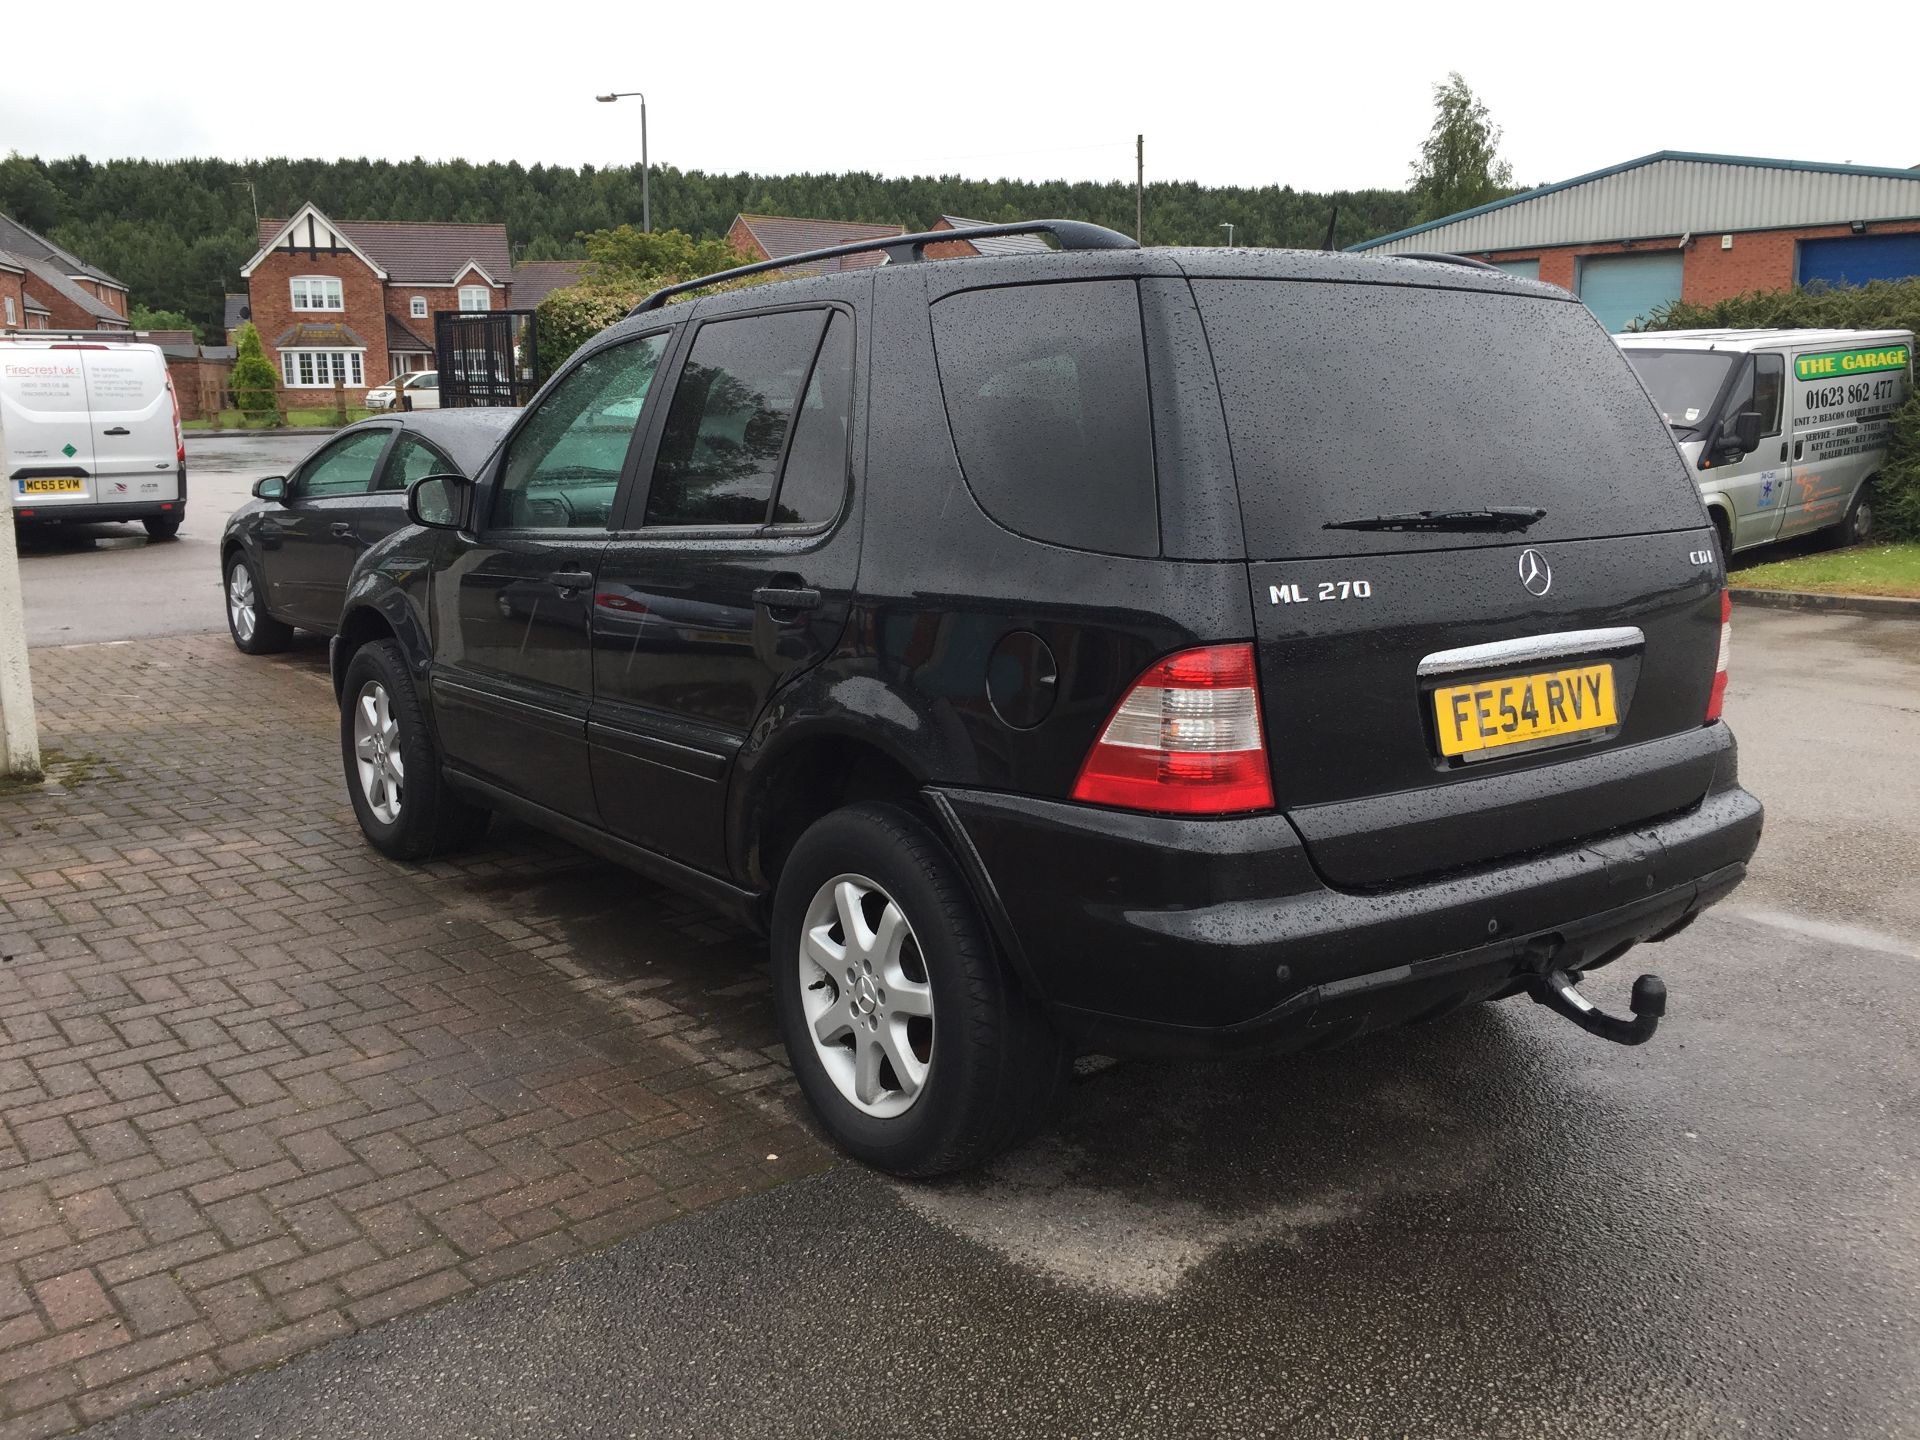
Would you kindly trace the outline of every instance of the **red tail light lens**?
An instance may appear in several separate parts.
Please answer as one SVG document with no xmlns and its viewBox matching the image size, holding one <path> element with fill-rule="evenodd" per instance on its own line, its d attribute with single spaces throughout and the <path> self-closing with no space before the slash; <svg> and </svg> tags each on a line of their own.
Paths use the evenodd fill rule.
<svg viewBox="0 0 1920 1440">
<path fill-rule="evenodd" d="M 1259 703 L 1253 646 L 1242 643 L 1185 650 L 1154 663 L 1129 689 L 1086 758 L 1071 795 L 1078 801 L 1114 807 L 1173 814 L 1220 814 L 1272 808 L 1273 799 Z"/>
<path fill-rule="evenodd" d="M 180 409 L 176 391 L 170 373 L 166 378 L 166 387 L 172 409 L 173 431 L 176 443 L 176 456 L 178 464 L 184 464 L 186 459 Z"/>
<path fill-rule="evenodd" d="M 1731 619 L 1732 607 L 1730 593 L 1723 589 L 1721 604 L 1721 625 L 1717 661 L 1704 723 L 1713 723 L 1721 717 L 1728 676 L 1731 646 Z"/>
</svg>

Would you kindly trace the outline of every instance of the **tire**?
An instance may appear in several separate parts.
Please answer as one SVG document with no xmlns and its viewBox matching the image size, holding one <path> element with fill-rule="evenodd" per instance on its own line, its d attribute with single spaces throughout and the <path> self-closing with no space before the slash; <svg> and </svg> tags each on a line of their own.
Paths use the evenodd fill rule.
<svg viewBox="0 0 1920 1440">
<path fill-rule="evenodd" d="M 174 539 L 178 534 L 182 521 L 176 516 L 148 516 L 141 521 L 151 541 L 162 541 Z"/>
<path fill-rule="evenodd" d="M 1873 479 L 1869 479 L 1858 488 L 1843 519 L 1822 533 L 1827 549 L 1841 549 L 1865 543 L 1872 538 L 1875 519 Z"/>
<path fill-rule="evenodd" d="M 770 943 L 777 1016 L 799 1086 L 827 1134 L 846 1152 L 877 1168 L 903 1177 L 928 1177 L 974 1166 L 1037 1130 L 1053 1112 L 1070 1079 L 1071 1055 L 999 958 L 959 867 L 931 831 L 908 811 L 891 805 L 864 802 L 828 814 L 801 835 L 778 878 Z M 855 904 L 874 943 L 869 960 L 848 937 L 848 903 Z M 889 909 L 898 909 L 905 925 L 890 924 Z"/>
<path fill-rule="evenodd" d="M 420 860 L 480 838 L 487 826 L 490 813 L 454 794 L 444 782 L 439 756 L 402 651 L 388 639 L 362 645 L 348 665 L 342 689 L 341 744 L 349 795 L 364 835 L 374 847 L 395 860 Z"/>
<path fill-rule="evenodd" d="M 1708 512 L 1711 519 L 1720 549 L 1723 569 L 1730 566 L 1733 555 L 1731 528 L 1729 521 L 1722 511 L 1710 508 Z"/>
<path fill-rule="evenodd" d="M 274 618 L 266 611 L 262 597 L 264 593 L 257 570 L 242 551 L 234 550 L 229 554 L 226 564 L 224 587 L 230 636 L 238 649 L 249 656 L 285 651 L 293 640 L 293 627 Z"/>
</svg>

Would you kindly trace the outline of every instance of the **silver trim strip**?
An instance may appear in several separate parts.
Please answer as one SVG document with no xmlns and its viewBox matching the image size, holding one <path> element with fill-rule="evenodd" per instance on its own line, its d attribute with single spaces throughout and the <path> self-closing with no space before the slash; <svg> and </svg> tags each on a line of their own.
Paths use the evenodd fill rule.
<svg viewBox="0 0 1920 1440">
<path fill-rule="evenodd" d="M 1430 653 L 1419 662 L 1417 673 L 1421 678 L 1578 655 L 1642 648 L 1645 634 L 1637 627 L 1627 626 L 1527 636 Z"/>
</svg>

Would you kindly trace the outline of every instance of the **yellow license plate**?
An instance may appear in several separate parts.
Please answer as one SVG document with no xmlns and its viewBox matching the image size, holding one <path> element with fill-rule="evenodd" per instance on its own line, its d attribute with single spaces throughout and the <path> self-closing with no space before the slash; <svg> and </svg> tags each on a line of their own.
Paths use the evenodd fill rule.
<svg viewBox="0 0 1920 1440">
<path fill-rule="evenodd" d="M 1471 757 L 1491 750 L 1612 727 L 1618 723 L 1613 666 L 1602 664 L 1439 688 L 1433 695 L 1440 752 L 1447 757 Z"/>
<path fill-rule="evenodd" d="M 72 477 L 41 477 L 24 479 L 19 482 L 22 494 L 65 493 L 82 493 L 86 487 L 81 479 Z"/>
</svg>

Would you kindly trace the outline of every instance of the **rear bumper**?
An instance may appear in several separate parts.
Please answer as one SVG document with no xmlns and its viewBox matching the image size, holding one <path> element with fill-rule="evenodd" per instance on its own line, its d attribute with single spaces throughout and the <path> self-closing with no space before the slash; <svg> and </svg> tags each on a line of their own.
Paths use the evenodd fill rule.
<svg viewBox="0 0 1920 1440">
<path fill-rule="evenodd" d="M 184 519 L 187 507 L 185 499 L 159 499 L 134 502 L 93 502 L 52 506 L 15 503 L 16 520 L 24 524 L 125 522 L 165 515 Z"/>
<path fill-rule="evenodd" d="M 994 793 L 939 789 L 932 797 L 1009 953 L 1070 1038 L 1083 1049 L 1130 1054 L 1202 1054 L 1324 1045 L 1498 993 L 1550 964 L 1575 972 L 1608 962 L 1634 943 L 1666 937 L 1739 884 L 1761 832 L 1762 806 L 1736 783 L 1729 737 L 1704 800 L 1686 812 L 1589 842 L 1538 852 L 1401 888 L 1364 892 L 1331 888 L 1315 872 L 1297 833 L 1283 814 L 1210 821 L 1145 816 Z"/>
</svg>

